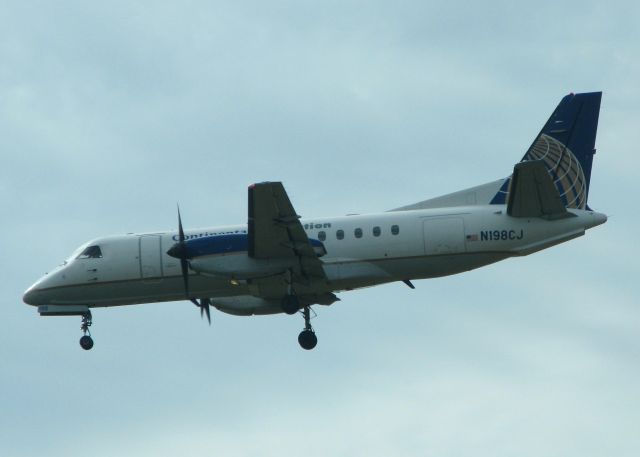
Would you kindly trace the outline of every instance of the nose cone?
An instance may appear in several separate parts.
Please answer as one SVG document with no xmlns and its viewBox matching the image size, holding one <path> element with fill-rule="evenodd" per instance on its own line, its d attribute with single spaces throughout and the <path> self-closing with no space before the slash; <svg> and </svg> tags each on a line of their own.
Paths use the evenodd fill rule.
<svg viewBox="0 0 640 457">
<path fill-rule="evenodd" d="M 188 257 L 188 254 L 187 249 L 184 242 L 176 242 L 167 252 L 167 254 L 172 257 L 179 259 L 183 259 Z"/>
<path fill-rule="evenodd" d="M 25 292 L 23 296 L 23 302 L 29 305 L 36 306 L 47 304 L 50 298 L 48 290 L 51 286 L 56 285 L 57 277 L 56 273 L 48 273 L 42 277 L 30 287 Z"/>
<path fill-rule="evenodd" d="M 25 292 L 23 296 L 23 302 L 28 305 L 37 306 L 42 304 L 41 294 L 36 287 L 36 285 L 34 285 Z"/>
</svg>

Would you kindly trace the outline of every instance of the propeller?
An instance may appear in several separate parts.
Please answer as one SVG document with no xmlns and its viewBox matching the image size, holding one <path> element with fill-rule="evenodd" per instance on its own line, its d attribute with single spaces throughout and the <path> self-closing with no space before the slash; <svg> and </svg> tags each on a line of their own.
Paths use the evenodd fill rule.
<svg viewBox="0 0 640 457">
<path fill-rule="evenodd" d="M 190 296 L 189 287 L 189 266 L 188 259 L 189 259 L 187 246 L 183 228 L 179 206 L 178 207 L 178 227 L 179 231 L 178 236 L 178 241 L 166 252 L 170 256 L 180 260 L 181 269 L 184 285 L 185 297 L 195 305 L 200 308 L 201 318 L 206 312 L 207 319 L 210 326 L 211 324 L 210 309 L 211 301 L 207 298 L 200 299 L 200 301 Z"/>
<path fill-rule="evenodd" d="M 199 304 L 196 300 L 192 299 L 191 300 L 194 304 L 200 308 L 201 319 L 203 316 L 203 314 L 207 314 L 206 315 L 209 325 L 211 325 L 210 309 L 211 301 L 209 298 L 204 298 L 200 300 Z"/>
</svg>

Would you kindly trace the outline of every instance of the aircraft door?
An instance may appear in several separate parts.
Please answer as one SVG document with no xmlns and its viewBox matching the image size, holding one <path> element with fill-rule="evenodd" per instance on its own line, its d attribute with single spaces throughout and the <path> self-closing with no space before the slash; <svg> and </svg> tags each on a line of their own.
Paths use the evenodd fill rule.
<svg viewBox="0 0 640 457">
<path fill-rule="evenodd" d="M 139 237 L 139 249 L 140 271 L 141 278 L 144 280 L 153 281 L 161 281 L 163 274 L 161 262 L 161 237 L 157 235 L 144 235 Z"/>
<path fill-rule="evenodd" d="M 464 222 L 462 218 L 458 217 L 436 217 L 423 219 L 423 228 L 425 251 L 425 255 L 436 255 L 461 253 L 466 251 L 464 235 Z"/>
</svg>

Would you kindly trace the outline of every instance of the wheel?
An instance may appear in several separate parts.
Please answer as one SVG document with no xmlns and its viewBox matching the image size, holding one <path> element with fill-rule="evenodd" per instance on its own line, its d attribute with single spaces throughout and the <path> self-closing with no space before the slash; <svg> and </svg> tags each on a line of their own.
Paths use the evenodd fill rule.
<svg viewBox="0 0 640 457">
<path fill-rule="evenodd" d="M 81 347 L 85 350 L 89 350 L 93 347 L 94 343 L 92 338 L 88 335 L 85 335 L 81 337 L 79 342 L 80 342 Z"/>
<path fill-rule="evenodd" d="M 283 298 L 281 305 L 283 311 L 287 314 L 292 315 L 296 313 L 300 309 L 300 305 L 297 296 L 293 295 L 288 295 Z"/>
<path fill-rule="evenodd" d="M 299 335 L 298 340 L 301 347 L 306 350 L 310 350 L 314 348 L 317 344 L 317 338 L 315 334 L 312 330 L 303 330 Z"/>
</svg>

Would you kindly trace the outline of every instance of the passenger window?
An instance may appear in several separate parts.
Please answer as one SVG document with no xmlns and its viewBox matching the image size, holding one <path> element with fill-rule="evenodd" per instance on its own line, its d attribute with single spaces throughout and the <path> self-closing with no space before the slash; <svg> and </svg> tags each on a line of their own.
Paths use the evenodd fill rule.
<svg viewBox="0 0 640 457">
<path fill-rule="evenodd" d="M 399 233 L 399 226 L 397 225 L 392 225 L 391 229 L 391 233 L 394 235 L 398 235 Z"/>
<path fill-rule="evenodd" d="M 375 237 L 379 237 L 381 234 L 381 228 L 379 226 L 375 226 L 374 228 L 373 226 L 373 234 Z"/>
<path fill-rule="evenodd" d="M 98 258 L 102 258 L 102 255 L 100 247 L 96 245 L 97 246 L 91 246 L 87 247 L 84 251 L 75 258 L 79 259 Z"/>
<path fill-rule="evenodd" d="M 340 240 L 344 239 L 344 232 L 343 230 L 339 230 L 336 232 L 336 236 L 338 240 Z"/>
<path fill-rule="evenodd" d="M 319 240 L 324 242 L 326 239 L 326 232 L 324 231 L 320 231 L 318 234 L 318 238 Z"/>
<path fill-rule="evenodd" d="M 354 230 L 354 234 L 356 238 L 361 238 L 363 236 L 363 232 L 361 228 L 357 228 Z"/>
</svg>

